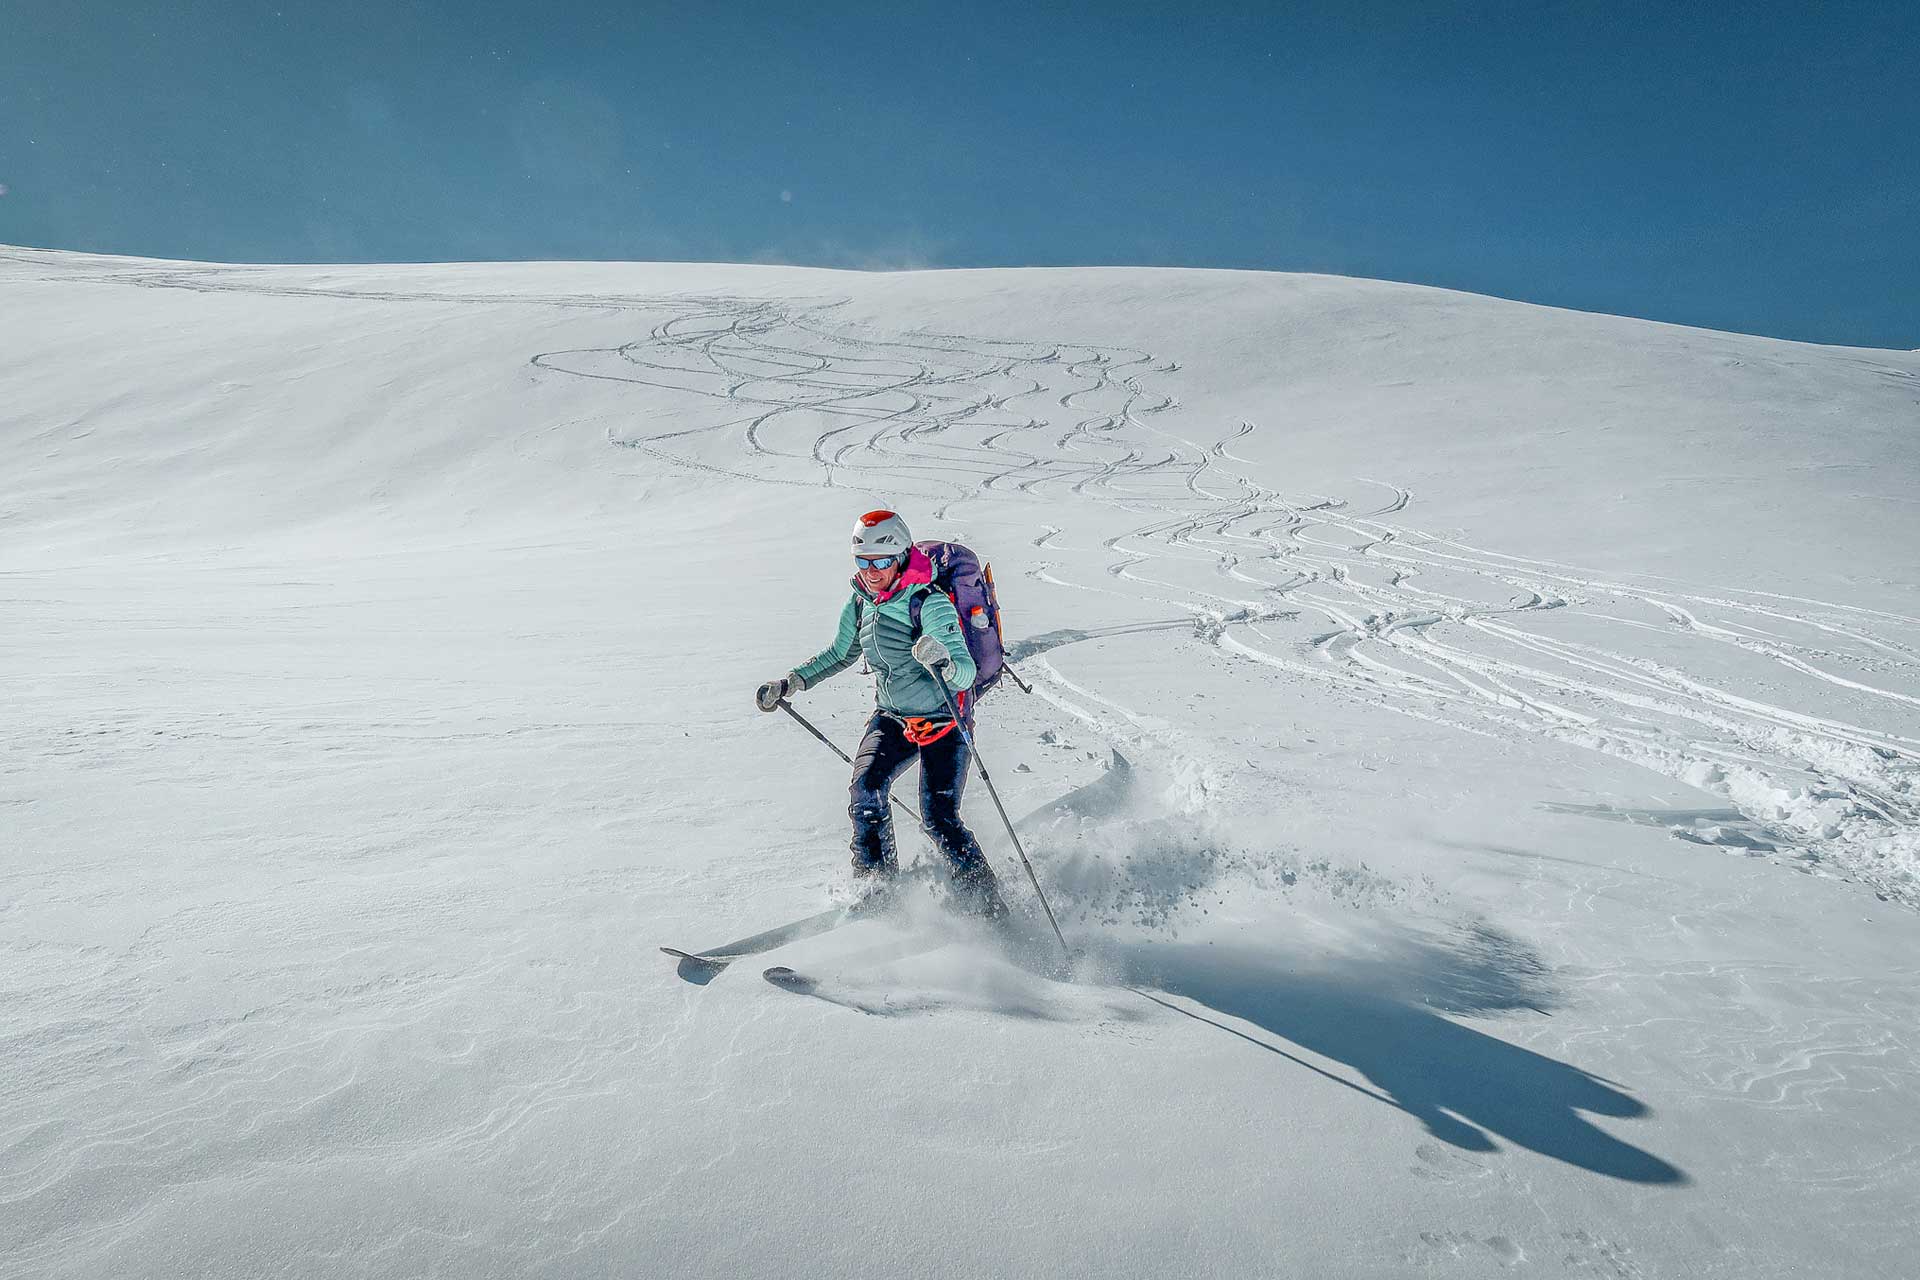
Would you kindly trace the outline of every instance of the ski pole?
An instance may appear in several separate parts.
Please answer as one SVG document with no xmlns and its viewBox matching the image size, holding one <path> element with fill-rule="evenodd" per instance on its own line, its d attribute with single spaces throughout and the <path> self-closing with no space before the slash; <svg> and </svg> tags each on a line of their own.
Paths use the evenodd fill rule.
<svg viewBox="0 0 1920 1280">
<path fill-rule="evenodd" d="M 1032 695 L 1033 689 L 1018 675 L 1009 662 L 1003 665 L 1003 670 L 1025 694 Z"/>
<path fill-rule="evenodd" d="M 1063 935 L 1056 918 L 992 781 L 984 761 L 976 747 L 971 733 L 961 715 L 943 674 L 937 670 L 932 672 L 942 692 L 954 723 L 969 751 L 1041 904 L 1049 922 L 1068 960 L 1072 960 L 1072 952 Z"/>
<path fill-rule="evenodd" d="M 784 697 L 779 699 L 777 705 L 805 729 L 849 765 L 853 764 L 852 759 L 810 722 L 796 711 Z"/>
<path fill-rule="evenodd" d="M 778 706 L 836 755 L 849 765 L 853 765 L 854 761 L 829 738 L 803 716 L 795 710 L 785 698 L 778 700 Z M 931 841 L 931 833 L 927 833 L 919 815 L 911 811 L 896 797 L 889 792 L 889 800 L 903 814 L 912 818 L 916 826 L 921 828 Z"/>
</svg>

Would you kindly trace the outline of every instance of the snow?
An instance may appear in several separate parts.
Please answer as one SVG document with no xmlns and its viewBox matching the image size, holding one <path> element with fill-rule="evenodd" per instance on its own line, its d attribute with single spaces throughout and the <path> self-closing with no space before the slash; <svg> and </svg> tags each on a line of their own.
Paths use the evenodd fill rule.
<svg viewBox="0 0 1920 1280">
<path fill-rule="evenodd" d="M 1807 346 L 1359 280 L 1250 273 L 1097 269 L 868 274 L 688 263 L 238 267 L 0 250 L 0 950 L 0 1275 L 1302 1275 L 1905 1276 L 1920 1179 L 1920 585 L 1920 354 Z M 750 695 L 831 635 L 853 515 L 881 504 L 993 561 L 1027 695 L 1006 688 L 983 709 L 980 746 L 1079 958 L 1070 975 L 915 909 L 901 928 L 865 921 L 686 983 L 657 946 L 708 947 L 820 909 L 845 864 L 845 765 Z M 872 694 L 852 671 L 796 703 L 846 747 Z M 1021 903 L 1033 897 L 977 779 L 965 813 Z M 816 976 L 813 997 L 762 981 L 768 963 Z"/>
</svg>

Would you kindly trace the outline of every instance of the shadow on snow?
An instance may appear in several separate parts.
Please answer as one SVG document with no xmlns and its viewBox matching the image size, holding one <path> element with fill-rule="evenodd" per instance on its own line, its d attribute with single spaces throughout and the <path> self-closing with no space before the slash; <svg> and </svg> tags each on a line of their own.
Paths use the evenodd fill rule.
<svg viewBox="0 0 1920 1280">
<path fill-rule="evenodd" d="M 1688 1177 L 1672 1164 L 1601 1131 L 1586 1116 L 1645 1117 L 1649 1109 L 1610 1081 L 1453 1021 L 1440 1012 L 1482 1013 L 1542 1006 L 1541 975 L 1528 954 L 1502 944 L 1480 950 L 1474 962 L 1400 971 L 1401 982 L 1376 969 L 1397 966 L 1393 957 L 1363 964 L 1361 972 L 1303 973 L 1260 951 L 1217 946 L 1146 944 L 1121 947 L 1117 954 L 1130 985 L 1145 998 L 1241 1037 L 1419 1119 L 1431 1135 L 1468 1151 L 1496 1151 L 1490 1133 L 1554 1159 L 1610 1177 L 1647 1184 L 1684 1184 Z M 1142 989 L 1148 986 L 1250 1024 L 1320 1057 L 1345 1064 L 1376 1086 L 1377 1093 L 1322 1070 L 1287 1051 Z M 1501 966 L 1515 959 L 1522 967 L 1511 972 Z"/>
</svg>

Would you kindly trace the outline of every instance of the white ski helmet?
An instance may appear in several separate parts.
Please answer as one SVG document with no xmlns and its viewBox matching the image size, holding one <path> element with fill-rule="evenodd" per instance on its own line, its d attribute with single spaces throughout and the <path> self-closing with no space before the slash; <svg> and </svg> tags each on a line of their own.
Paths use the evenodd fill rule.
<svg viewBox="0 0 1920 1280">
<path fill-rule="evenodd" d="M 891 555 L 905 556 L 912 547 L 911 535 L 903 519 L 891 510 L 873 510 L 859 517 L 853 530 L 852 549 L 855 556 L 877 557 Z"/>
</svg>

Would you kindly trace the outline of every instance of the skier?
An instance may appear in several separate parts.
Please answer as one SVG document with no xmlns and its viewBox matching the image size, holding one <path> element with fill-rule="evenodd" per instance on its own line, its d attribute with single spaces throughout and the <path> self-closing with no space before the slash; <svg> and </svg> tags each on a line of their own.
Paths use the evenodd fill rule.
<svg viewBox="0 0 1920 1280">
<path fill-rule="evenodd" d="M 863 657 L 876 675 L 876 705 L 855 758 L 850 794 L 854 888 L 857 901 L 890 888 L 898 868 L 889 799 L 891 783 L 917 755 L 921 765 L 920 810 L 925 829 L 951 864 L 953 894 L 960 910 L 992 919 L 1004 918 L 1007 910 L 993 870 L 958 813 L 971 754 L 951 715 L 940 681 L 954 694 L 962 711 L 977 672 L 952 601 L 933 584 L 933 564 L 914 544 L 904 520 L 894 512 L 879 509 L 860 516 L 853 531 L 854 578 L 832 644 L 784 676 L 760 685 L 755 699 L 762 712 L 776 711 L 781 700 L 821 683 Z M 912 621 L 918 596 L 918 635 Z"/>
</svg>

